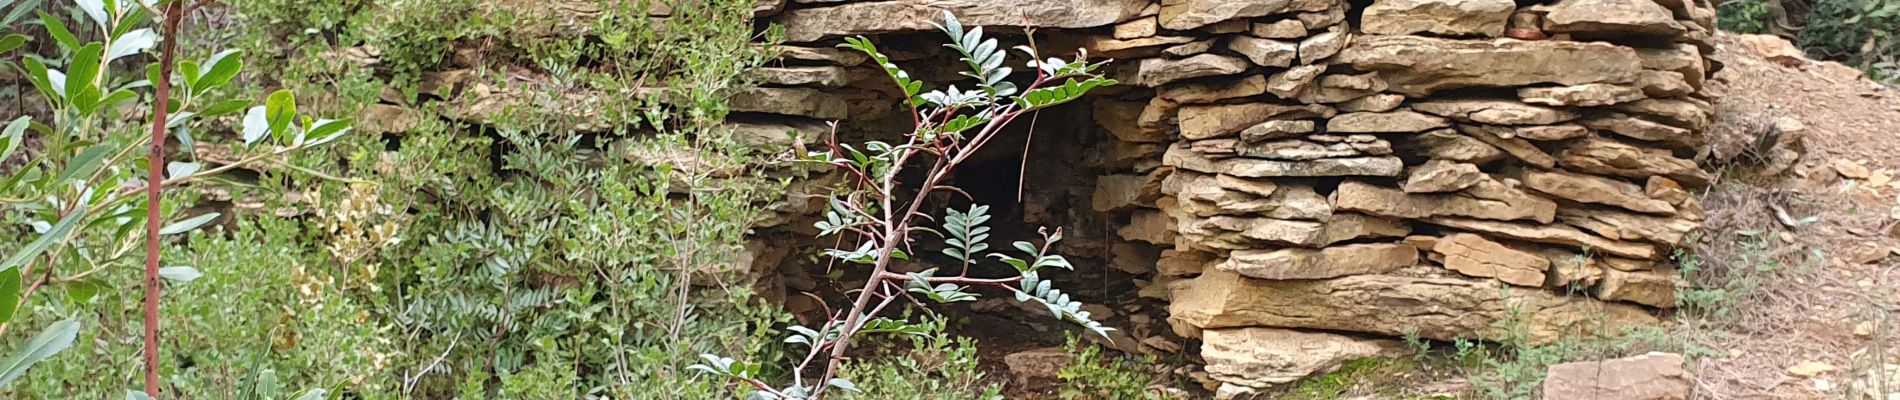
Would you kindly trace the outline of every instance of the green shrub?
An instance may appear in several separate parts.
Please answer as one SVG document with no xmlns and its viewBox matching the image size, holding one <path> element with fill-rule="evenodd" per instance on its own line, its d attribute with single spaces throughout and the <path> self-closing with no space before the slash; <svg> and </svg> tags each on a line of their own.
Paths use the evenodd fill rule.
<svg viewBox="0 0 1900 400">
<path fill-rule="evenodd" d="M 1875 80 L 1893 81 L 1900 78 L 1900 36 L 1900 0 L 1819 0 L 1812 3 L 1810 11 L 1803 22 L 1807 25 L 1799 32 L 1797 43 L 1810 52 L 1826 59 L 1834 59 L 1867 70 Z"/>
<path fill-rule="evenodd" d="M 1148 388 L 1156 383 L 1156 375 L 1151 369 L 1155 363 L 1150 357 L 1117 357 L 1104 354 L 1099 346 L 1081 342 L 1072 336 L 1063 347 L 1064 351 L 1077 355 L 1073 362 L 1058 372 L 1060 383 L 1059 396 L 1065 400 L 1103 399 L 1160 400 L 1170 398 Z"/>
<path fill-rule="evenodd" d="M 1730 0 L 1718 5 L 1719 26 L 1726 30 L 1747 33 L 1767 33 L 1788 30 L 1795 43 L 1815 58 L 1839 61 L 1866 70 L 1873 79 L 1892 83 L 1900 78 L 1900 36 L 1900 0 Z"/>
<path fill-rule="evenodd" d="M 334 293 L 333 276 L 324 266 L 332 264 L 328 256 L 295 244 L 309 238 L 299 222 L 267 216 L 244 223 L 228 237 L 220 234 L 193 234 L 188 243 L 168 248 L 163 257 L 174 263 L 199 266 L 204 275 L 190 282 L 169 286 L 162 311 L 164 375 L 170 395 L 179 398 L 286 398 L 308 387 L 360 393 L 375 393 L 396 388 L 396 362 L 404 357 L 392 340 L 394 325 L 374 318 L 372 306 Z M 77 300 L 79 287 L 67 287 L 58 300 L 39 304 L 34 313 L 49 316 L 79 312 L 86 327 L 73 350 L 40 366 L 14 393 L 25 398 L 121 398 L 126 389 L 138 386 L 140 299 L 136 292 L 105 290 L 89 300 Z M 107 288 L 138 288 L 140 277 L 131 273 L 102 274 L 98 283 Z"/>
<path fill-rule="evenodd" d="M 886 399 L 896 397 L 914 400 L 941 400 L 1002 399 L 1002 387 L 982 373 L 975 340 L 965 337 L 953 337 L 936 328 L 932 334 L 909 336 L 909 346 L 891 346 L 875 361 L 846 365 L 839 373 L 840 377 L 858 383 L 859 392 L 839 392 L 838 399 Z"/>
</svg>

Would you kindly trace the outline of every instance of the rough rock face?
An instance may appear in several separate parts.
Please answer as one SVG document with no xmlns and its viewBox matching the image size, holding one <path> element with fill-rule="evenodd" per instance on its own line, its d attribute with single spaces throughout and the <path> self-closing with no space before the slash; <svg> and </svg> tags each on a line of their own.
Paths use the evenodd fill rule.
<svg viewBox="0 0 1900 400">
<path fill-rule="evenodd" d="M 1379 243 L 1337 246 L 1318 249 L 1289 248 L 1276 250 L 1244 250 L 1232 252 L 1229 259 L 1216 267 L 1224 271 L 1235 272 L 1244 276 L 1263 279 L 1323 279 L 1349 275 L 1376 274 L 1390 272 L 1415 265 L 1418 260 L 1418 249 L 1406 244 Z"/>
<path fill-rule="evenodd" d="M 1515 1 L 1507 0 L 1377 0 L 1364 10 L 1361 29 L 1368 34 L 1399 35 L 1426 33 L 1453 36 L 1486 36 L 1495 37 L 1503 35 L 1508 19 L 1516 7 Z"/>
<path fill-rule="evenodd" d="M 1352 358 L 1391 355 L 1387 338 L 1414 333 L 1435 340 L 1503 338 L 1505 325 L 1521 324 L 1538 344 L 1567 335 L 1604 336 L 1659 323 L 1651 310 L 1672 308 L 1680 278 L 1666 256 L 1701 224 L 1702 208 L 1690 194 L 1713 180 L 1691 158 L 1704 150 L 1716 98 L 1708 90 L 1713 12 L 1705 3 L 1686 0 L 1026 0 L 794 0 L 759 8 L 760 19 L 785 25 L 790 46 L 779 62 L 758 71 L 764 86 L 733 97 L 734 129 L 751 144 L 772 149 L 796 145 L 782 132 L 822 129 L 824 120 L 846 119 L 858 126 L 902 126 L 905 114 L 883 112 L 898 100 L 865 77 L 865 57 L 829 48 L 840 36 L 891 34 L 893 60 L 934 84 L 949 84 L 960 68 L 928 65 L 949 55 L 933 45 L 909 46 L 943 10 L 958 14 L 965 26 L 1031 27 L 1052 38 L 1039 51 L 1064 58 L 1077 46 L 1098 58 L 1114 58 L 1108 69 L 1121 86 L 1066 106 L 1088 115 L 1075 124 L 1043 124 L 1083 130 L 1100 143 L 1031 158 L 1081 158 L 1086 166 L 1075 199 L 1024 199 L 1025 220 L 1112 229 L 1113 233 L 1065 240 L 1144 285 L 1138 295 L 1169 301 L 1167 321 L 1181 337 L 1198 338 L 1219 398 L 1246 397 L 1327 369 Z M 1552 398 L 1611 398 L 1622 391 L 1586 392 Z M 1180 339 L 1141 334 L 1134 342 L 1181 343 Z M 1013 34 L 999 35 L 1003 47 L 1019 44 Z"/>
<path fill-rule="evenodd" d="M 1650 400 L 1688 400 L 1692 385 L 1691 378 L 1684 368 L 1684 358 L 1679 354 L 1653 352 L 1645 355 L 1618 359 L 1557 364 L 1549 367 L 1542 385 L 1544 398 L 1553 399 Z"/>
<path fill-rule="evenodd" d="M 809 42 L 829 37 L 896 32 L 934 30 L 929 22 L 938 21 L 943 11 L 954 12 L 965 26 L 1027 26 L 1053 28 L 1082 28 L 1112 25 L 1132 18 L 1150 3 L 1140 0 L 1059 0 L 1004 2 L 981 0 L 896 0 L 871 2 L 852 2 L 834 6 L 792 9 L 772 20 L 783 25 L 787 42 Z"/>
<path fill-rule="evenodd" d="M 1472 87 L 1509 87 L 1547 83 L 1574 85 L 1597 83 L 1625 83 L 1635 81 L 1643 66 L 1634 49 L 1603 43 L 1552 41 L 1486 40 L 1459 40 L 1412 36 L 1385 36 L 1369 35 L 1358 37 L 1333 61 L 1364 70 L 1379 71 L 1394 92 L 1414 97 L 1445 89 Z"/>
<path fill-rule="evenodd" d="M 1320 11 L 1330 6 L 1330 1 L 1300 0 L 1161 0 L 1159 19 L 1160 24 L 1163 28 L 1175 30 L 1188 30 L 1239 18 L 1258 17 L 1297 11 Z"/>
<path fill-rule="evenodd" d="M 1491 279 L 1444 277 L 1410 277 L 1394 275 L 1355 275 L 1323 280 L 1261 280 L 1216 270 L 1174 284 L 1169 318 L 1183 334 L 1212 329 L 1257 326 L 1363 332 L 1397 337 L 1415 329 L 1420 337 L 1441 340 L 1481 338 L 1495 341 L 1507 333 L 1497 322 L 1507 320 L 1515 311 L 1529 317 L 1526 326 L 1532 343 L 1548 343 L 1566 335 L 1618 334 L 1623 328 L 1655 325 L 1659 320 L 1637 306 L 1596 301 L 1585 297 L 1573 297 L 1533 288 L 1508 288 L 1507 284 Z"/>
<path fill-rule="evenodd" d="M 1244 386 L 1263 387 L 1292 382 L 1312 374 L 1328 372 L 1348 361 L 1365 358 L 1397 356 L 1406 353 L 1399 341 L 1362 339 L 1335 334 L 1271 328 L 1249 327 L 1228 329 L 1211 329 L 1203 332 L 1202 356 L 1207 362 L 1206 371 L 1217 379 Z"/>
</svg>

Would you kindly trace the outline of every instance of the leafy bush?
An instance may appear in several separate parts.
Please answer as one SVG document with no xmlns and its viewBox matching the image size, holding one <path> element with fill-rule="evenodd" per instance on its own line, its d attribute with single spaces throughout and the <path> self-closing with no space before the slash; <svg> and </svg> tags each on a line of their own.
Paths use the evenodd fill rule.
<svg viewBox="0 0 1900 400">
<path fill-rule="evenodd" d="M 754 303 L 741 240 L 775 194 L 778 182 L 719 178 L 725 171 L 754 162 L 754 155 L 718 125 L 724 116 L 723 98 L 743 84 L 739 74 L 770 57 L 751 42 L 750 4 L 717 3 L 676 9 L 666 33 L 624 24 L 614 32 L 633 35 L 608 62 L 619 68 L 595 70 L 558 57 L 535 61 L 537 67 L 565 69 L 569 84 L 603 90 L 666 81 L 666 101 L 613 97 L 600 104 L 624 122 L 615 132 L 575 132 L 570 121 L 504 117 L 485 127 L 445 122 L 433 105 L 418 106 L 423 123 L 398 138 L 343 136 L 332 152 L 301 152 L 295 157 L 258 158 L 318 179 L 302 179 L 264 169 L 200 188 L 247 210 L 286 211 L 298 218 L 240 214 L 222 225 L 230 236 L 195 235 L 168 246 L 167 262 L 195 262 L 205 273 L 172 293 L 187 305 L 167 306 L 164 364 L 166 395 L 184 398 L 287 398 L 313 387 L 346 398 L 714 398 L 724 384 L 684 378 L 692 354 L 711 351 L 773 359 L 762 336 L 787 317 Z M 394 40 L 422 41 L 478 35 L 505 22 L 434 23 L 456 17 L 456 2 L 424 0 L 313 4 L 267 1 L 239 3 L 243 19 L 268 22 L 244 26 L 258 56 L 228 59 L 283 68 L 257 80 L 231 79 L 233 90 L 272 84 L 340 93 L 311 103 L 326 110 L 355 110 L 383 90 L 416 93 L 406 75 L 436 66 L 448 47 L 395 50 Z M 100 294 L 78 304 L 62 298 L 36 302 L 20 317 L 38 326 L 66 316 L 85 326 L 71 351 L 86 357 L 55 357 L 35 369 L 44 374 L 14 393 L 27 398 L 119 398 L 138 370 L 136 297 Z M 381 64 L 366 68 L 294 60 L 351 46 L 383 47 Z M 243 131 L 228 140 L 215 125 L 198 133 L 201 148 L 264 149 L 266 142 L 296 149 L 289 134 L 258 136 L 254 146 L 239 145 Z M 136 287 L 136 279 L 96 258 L 102 272 L 51 291 Z M 100 182 L 135 175 L 134 154 L 100 169 Z M 137 141 L 137 130 L 101 124 L 99 141 Z M 168 214 L 204 200 L 193 191 L 168 196 Z M 45 220 L 44 213 L 20 211 L 7 202 L 9 223 Z M 705 163 L 688 165 L 650 157 L 654 154 L 690 156 Z M 66 165 L 74 154 L 51 153 L 43 165 Z M 72 189 L 36 179 L 24 179 L 36 188 Z M 81 147 L 49 142 L 50 148 L 78 152 Z M 61 273 L 82 272 L 91 266 L 68 265 Z M 408 17 L 373 13 L 400 8 Z M 208 173 L 247 166 L 202 167 Z M 324 123 L 298 118 L 313 129 Z M 90 238 L 74 245 L 97 247 Z"/>
<path fill-rule="evenodd" d="M 969 400 L 973 399 L 994 400 L 1002 399 L 1001 386 L 989 380 L 980 369 L 975 340 L 965 337 L 953 337 L 943 332 L 940 325 L 933 325 L 927 328 L 930 333 L 908 336 L 909 347 L 894 346 L 875 362 L 857 363 L 844 366 L 839 373 L 840 378 L 858 383 L 859 392 L 841 392 L 838 398 L 871 400 L 898 397 L 916 400 Z"/>
<path fill-rule="evenodd" d="M 1161 400 L 1170 398 L 1149 388 L 1153 385 L 1164 382 L 1156 382 L 1156 374 L 1149 370 L 1153 365 L 1153 359 L 1146 357 L 1112 357 L 1104 354 L 1099 346 L 1081 342 L 1071 336 L 1063 347 L 1065 351 L 1076 355 L 1075 360 L 1056 374 L 1062 380 L 1058 395 L 1065 400 L 1102 399 Z"/>
<path fill-rule="evenodd" d="M 1841 61 L 1868 71 L 1875 80 L 1894 82 L 1900 79 L 1900 32 L 1900 0 L 1730 0 L 1718 5 L 1719 24 L 1725 30 L 1748 33 L 1779 33 L 1786 29 L 1795 43 L 1817 58 Z"/>
<path fill-rule="evenodd" d="M 200 60 L 177 61 L 176 67 L 137 64 L 156 44 L 164 43 L 163 55 L 170 61 L 179 38 L 162 38 L 173 32 L 144 27 L 165 17 L 159 7 L 176 13 L 179 2 L 77 1 L 70 22 L 41 11 L 38 16 L 54 54 L 23 54 L 13 67 L 36 92 L 20 94 L 34 100 L 30 114 L 10 120 L 0 132 L 0 161 L 24 149 L 23 163 L 0 170 L 0 203 L 10 230 L 19 230 L 20 240 L 0 246 L 7 258 L 0 262 L 0 333 L 18 323 L 43 330 L 29 339 L 18 333 L 0 338 L 17 350 L 0 365 L 0 386 L 9 386 L 31 367 L 74 345 L 89 353 L 112 345 L 140 344 L 110 353 L 118 358 L 157 350 L 139 340 L 157 340 L 147 324 L 124 318 L 157 303 L 128 294 L 143 288 L 156 297 L 159 274 L 176 285 L 187 285 L 203 274 L 191 264 L 173 264 L 134 275 L 149 259 L 135 249 L 151 240 L 172 240 L 214 221 L 219 213 L 187 210 L 197 198 L 175 193 L 149 202 L 141 201 L 149 188 L 176 188 L 212 179 L 227 171 L 279 162 L 291 154 L 330 142 L 349 132 L 350 120 L 319 119 L 298 110 L 292 92 L 281 90 L 270 94 L 261 105 L 252 106 L 252 95 L 231 86 L 244 63 L 238 51 L 222 51 Z M 130 386 L 96 377 L 133 373 L 141 363 L 134 361 L 110 372 L 73 376 L 56 371 L 20 390 L 23 395 L 66 392 L 71 389 L 40 386 L 47 382 L 64 382 L 119 397 Z M 208 130 L 215 119 L 229 116 L 240 120 L 236 143 L 198 143 L 192 133 Z M 163 132 L 175 134 L 182 151 L 155 159 L 150 150 Z M 229 157 L 212 166 L 192 155 L 196 146 L 214 147 Z M 11 53 L 32 40 L 28 35 L 10 34 L 0 38 L 0 53 Z M 8 3 L 4 25 L 11 25 L 39 2 Z M 145 221 L 171 221 L 147 234 Z M 161 113 L 148 104 L 166 104 Z M 77 368 L 103 366 L 94 362 Z"/>
<path fill-rule="evenodd" d="M 1799 32 L 1797 43 L 1810 51 L 1828 59 L 1835 59 L 1868 70 L 1876 80 L 1893 81 L 1900 78 L 1900 36 L 1900 0 L 1820 0 L 1814 2 L 1805 20 L 1806 27 Z"/>
<path fill-rule="evenodd" d="M 597 71 L 560 56 L 531 60 L 536 67 L 559 72 L 558 86 L 534 94 L 554 97 L 573 92 L 604 93 L 596 106 L 619 128 L 611 132 L 575 132 L 576 121 L 551 118 L 535 98 L 484 126 L 430 123 L 404 134 L 395 151 L 368 142 L 346 162 L 354 174 L 379 181 L 376 200 L 410 212 L 395 217 L 400 240 L 358 259 L 357 266 L 381 265 L 371 279 L 346 289 L 382 305 L 400 335 L 402 375 L 414 381 L 392 395 L 420 397 L 613 398 L 712 398 L 725 389 L 721 383 L 684 379 L 693 353 L 716 351 L 772 359 L 764 336 L 787 316 L 756 304 L 748 280 L 756 277 L 744 260 L 744 237 L 778 189 L 777 182 L 720 178 L 754 161 L 754 155 L 719 125 L 724 116 L 722 99 L 744 83 L 739 72 L 764 62 L 769 55 L 751 45 L 750 5 L 727 2 L 676 9 L 665 32 L 630 25 L 618 27 L 639 34 L 652 52 L 622 54 L 611 62 L 619 69 Z M 668 83 L 666 101 L 605 95 L 645 77 Z"/>
</svg>

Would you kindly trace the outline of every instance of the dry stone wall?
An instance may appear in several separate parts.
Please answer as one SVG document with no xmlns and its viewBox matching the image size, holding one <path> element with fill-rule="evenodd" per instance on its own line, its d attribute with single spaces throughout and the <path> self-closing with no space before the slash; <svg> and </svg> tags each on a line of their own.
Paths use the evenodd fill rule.
<svg viewBox="0 0 1900 400">
<path fill-rule="evenodd" d="M 1385 337 L 1503 340 L 1516 328 L 1535 344 L 1570 336 L 1614 335 L 1626 328 L 1658 325 L 1657 310 L 1674 307 L 1678 275 L 1668 258 L 1703 216 L 1691 192 L 1712 180 L 1692 159 L 1701 150 L 1713 107 L 1703 84 L 1715 67 L 1707 57 L 1715 12 L 1707 0 L 1177 0 L 873 1 L 781 0 L 760 3 L 760 20 L 783 25 L 788 43 L 783 65 L 764 69 L 767 85 L 734 103 L 735 110 L 764 114 L 740 125 L 751 132 L 774 132 L 831 119 L 876 119 L 891 99 L 858 56 L 829 48 L 841 35 L 896 37 L 925 30 L 942 9 L 956 13 L 969 25 L 1036 28 L 1044 51 L 1080 47 L 1113 61 L 1114 77 L 1131 87 L 1092 98 L 1093 120 L 1113 143 L 1102 143 L 1096 189 L 1088 199 L 1071 199 L 1119 225 L 1117 250 L 1135 245 L 1152 258 L 1129 270 L 1152 275 L 1151 294 L 1169 299 L 1168 321 L 1181 337 L 1195 338 L 1223 397 L 1241 397 L 1356 358 L 1402 352 Z"/>
</svg>

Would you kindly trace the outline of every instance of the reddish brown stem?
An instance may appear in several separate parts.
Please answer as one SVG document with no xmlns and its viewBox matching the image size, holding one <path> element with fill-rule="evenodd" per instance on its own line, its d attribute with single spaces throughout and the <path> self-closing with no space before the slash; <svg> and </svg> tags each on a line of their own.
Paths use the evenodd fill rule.
<svg viewBox="0 0 1900 400">
<path fill-rule="evenodd" d="M 159 278 L 160 252 L 160 220 L 162 187 L 164 166 L 167 159 L 164 146 L 167 139 L 166 130 L 171 93 L 169 80 L 174 62 L 179 22 L 183 17 L 181 9 L 184 0 L 174 0 L 166 5 L 161 32 L 159 75 L 155 90 L 148 169 L 147 202 L 146 263 L 144 297 L 144 384 L 146 394 L 154 398 L 159 398 L 159 368 L 158 326 L 160 283 Z"/>
</svg>

